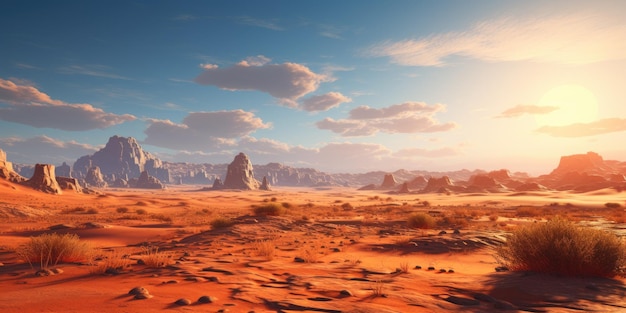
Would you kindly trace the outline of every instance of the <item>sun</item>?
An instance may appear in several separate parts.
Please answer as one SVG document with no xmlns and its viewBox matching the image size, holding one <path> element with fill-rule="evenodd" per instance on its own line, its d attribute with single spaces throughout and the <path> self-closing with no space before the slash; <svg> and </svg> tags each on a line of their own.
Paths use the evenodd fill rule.
<svg viewBox="0 0 626 313">
<path fill-rule="evenodd" d="M 563 126 L 578 123 L 587 123 L 596 120 L 598 113 L 598 104 L 592 92 L 585 88 L 579 85 L 562 85 L 554 88 L 547 92 L 538 102 L 538 106 L 547 107 L 555 107 L 556 109 L 550 113 L 535 116 L 537 123 L 541 126 L 549 125 L 550 126 Z"/>
</svg>

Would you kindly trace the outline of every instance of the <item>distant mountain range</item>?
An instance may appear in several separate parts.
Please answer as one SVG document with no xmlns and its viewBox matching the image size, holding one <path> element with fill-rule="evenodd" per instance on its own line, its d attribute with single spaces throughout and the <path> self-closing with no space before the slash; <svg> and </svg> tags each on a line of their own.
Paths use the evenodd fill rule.
<svg viewBox="0 0 626 313">
<path fill-rule="evenodd" d="M 356 174 L 344 173 L 325 173 L 312 168 L 296 168 L 277 163 L 270 163 L 263 165 L 253 165 L 254 178 L 260 182 L 265 178 L 271 186 L 290 186 L 313 187 L 342 186 L 368 189 L 395 190 L 422 192 L 492 192 L 542 190 L 548 189 L 584 191 L 612 187 L 626 189 L 626 162 L 606 160 L 596 153 L 590 152 L 585 154 L 580 154 L 562 157 L 558 167 L 549 174 L 533 177 L 521 172 L 510 173 L 507 169 L 490 172 L 479 170 L 463 170 L 444 172 L 434 172 L 422 170 L 407 170 L 401 169 L 394 172 L 376 171 Z M 98 167 L 105 181 L 111 186 L 137 178 L 144 171 L 166 184 L 179 184 L 212 185 L 218 177 L 223 182 L 226 175 L 228 164 L 201 164 L 164 162 L 142 148 L 133 137 L 112 136 L 102 149 L 90 155 L 80 157 L 71 167 L 66 164 L 57 167 L 57 176 L 67 176 L 83 180 L 91 167 Z M 13 163 L 14 170 L 23 177 L 32 177 L 35 166 Z"/>
</svg>

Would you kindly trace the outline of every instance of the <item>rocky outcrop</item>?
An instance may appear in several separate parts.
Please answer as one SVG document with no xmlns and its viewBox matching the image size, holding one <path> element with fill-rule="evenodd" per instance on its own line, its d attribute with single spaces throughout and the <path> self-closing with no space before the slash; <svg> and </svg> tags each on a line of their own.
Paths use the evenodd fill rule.
<svg viewBox="0 0 626 313">
<path fill-rule="evenodd" d="M 104 178 L 113 181 L 118 178 L 128 179 L 139 177 L 142 172 L 146 171 L 151 175 L 156 177 L 161 181 L 169 183 L 169 171 L 163 167 L 162 161 L 144 150 L 133 137 L 124 137 L 114 136 L 110 137 L 105 147 L 91 155 L 81 157 L 73 164 L 73 172 L 76 177 L 85 178 L 89 169 L 95 166 L 99 167 Z"/>
<path fill-rule="evenodd" d="M 487 176 L 495 180 L 500 182 L 507 181 L 512 179 L 510 171 L 506 169 L 502 169 L 500 170 L 492 171 L 487 174 Z"/>
<path fill-rule="evenodd" d="M 220 178 L 218 176 L 214 181 L 212 187 L 212 189 L 223 189 L 224 186 Z"/>
<path fill-rule="evenodd" d="M 432 177 L 428 180 L 428 184 L 427 185 L 422 191 L 422 192 L 427 193 L 439 192 L 447 190 L 454 186 L 449 177 L 448 176 L 444 176 L 440 178 L 436 178 Z"/>
<path fill-rule="evenodd" d="M 398 193 L 403 194 L 410 193 L 409 186 L 408 188 L 408 184 L 409 183 L 405 182 L 401 185 L 401 187 L 398 191 Z"/>
<path fill-rule="evenodd" d="M 58 177 L 72 177 L 71 174 L 71 167 L 65 162 L 63 162 L 63 164 L 55 168 L 55 175 Z"/>
<path fill-rule="evenodd" d="M 572 172 L 582 173 L 601 172 L 605 172 L 608 170 L 604 163 L 603 158 L 598 154 L 594 152 L 589 152 L 585 154 L 578 154 L 566 156 L 562 156 L 559 163 L 558 167 L 549 174 L 552 176 L 557 176 L 566 174 Z"/>
<path fill-rule="evenodd" d="M 89 187 L 104 188 L 108 186 L 107 182 L 104 179 L 100 169 L 98 166 L 92 166 L 94 167 L 90 167 L 86 173 L 84 180 L 86 185 Z"/>
<path fill-rule="evenodd" d="M 395 187 L 398 183 L 395 179 L 393 174 L 386 174 L 383 179 L 383 181 L 380 187 L 383 189 L 390 189 Z"/>
<path fill-rule="evenodd" d="M 162 189 L 166 188 L 163 185 L 156 177 L 149 175 L 147 171 L 143 171 L 140 175 L 136 182 L 136 183 L 133 187 L 137 188 L 146 189 Z"/>
<path fill-rule="evenodd" d="M 239 153 L 229 165 L 227 170 L 226 177 L 224 183 L 224 189 L 255 190 L 259 188 L 259 183 L 254 177 L 253 167 L 251 162 L 247 156 L 243 153 Z"/>
<path fill-rule="evenodd" d="M 66 190 L 73 191 L 77 193 L 81 193 L 82 192 L 82 188 L 76 178 L 57 176 L 56 175 L 56 180 L 62 190 Z"/>
<path fill-rule="evenodd" d="M 6 153 L 0 148 L 0 178 L 8 180 L 12 182 L 19 183 L 26 181 L 26 179 L 14 171 L 12 163 L 7 161 Z"/>
<path fill-rule="evenodd" d="M 408 188 L 416 190 L 419 190 L 423 188 L 427 185 L 428 181 L 424 176 L 418 176 L 408 182 Z"/>
<path fill-rule="evenodd" d="M 62 190 L 58 183 L 56 179 L 55 172 L 55 166 L 50 164 L 36 164 L 34 174 L 28 181 L 24 182 L 25 185 L 29 186 L 34 189 L 48 193 L 57 194 L 62 194 Z"/>
<path fill-rule="evenodd" d="M 259 188 L 260 190 L 264 190 L 267 191 L 271 190 L 271 188 L 266 176 L 264 176 L 261 184 Z"/>
</svg>

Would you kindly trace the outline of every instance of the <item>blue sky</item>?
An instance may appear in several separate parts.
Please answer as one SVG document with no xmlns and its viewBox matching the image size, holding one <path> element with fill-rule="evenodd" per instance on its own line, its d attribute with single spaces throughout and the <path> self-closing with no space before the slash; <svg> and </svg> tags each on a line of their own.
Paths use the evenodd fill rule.
<svg viewBox="0 0 626 313">
<path fill-rule="evenodd" d="M 505 168 L 539 174 L 555 168 L 561 155 L 596 151 L 608 159 L 626 160 L 626 116 L 623 106 L 626 95 L 622 77 L 626 71 L 626 4 L 622 1 L 165 1 L 4 1 L 0 13 L 0 47 L 0 149 L 6 150 L 9 160 L 18 163 L 69 163 L 102 147 L 111 135 L 136 137 L 146 149 L 165 160 L 205 163 L 228 163 L 239 151 L 248 154 L 254 163 L 276 162 L 334 172 L 409 169 L 441 170 Z"/>
</svg>

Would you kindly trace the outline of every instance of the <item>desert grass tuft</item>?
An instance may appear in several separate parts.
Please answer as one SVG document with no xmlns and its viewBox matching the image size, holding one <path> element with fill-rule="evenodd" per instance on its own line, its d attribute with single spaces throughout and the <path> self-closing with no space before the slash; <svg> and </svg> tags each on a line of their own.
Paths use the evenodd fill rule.
<svg viewBox="0 0 626 313">
<path fill-rule="evenodd" d="M 258 240 L 253 243 L 253 248 L 255 249 L 255 253 L 256 255 L 264 258 L 264 259 L 269 261 L 274 259 L 276 248 L 276 244 L 274 240 Z"/>
<path fill-rule="evenodd" d="M 212 219 L 210 223 L 212 229 L 222 229 L 231 227 L 234 225 L 234 221 L 232 219 L 225 217 L 220 217 L 222 216 Z"/>
<path fill-rule="evenodd" d="M 254 214 L 260 216 L 278 216 L 282 215 L 285 211 L 285 207 L 281 204 L 273 203 L 268 203 L 270 204 L 266 204 L 259 206 L 254 207 L 253 210 Z"/>
<path fill-rule="evenodd" d="M 427 229 L 433 228 L 436 224 L 436 222 L 434 218 L 428 214 L 424 213 L 415 213 L 411 215 L 410 215 L 407 222 L 410 228 Z"/>
<path fill-rule="evenodd" d="M 597 276 L 610 277 L 624 270 L 626 263 L 626 248 L 623 242 L 616 235 L 602 230 L 580 226 L 561 218 L 556 218 L 544 223 L 538 223 L 526 226 L 514 231 L 506 243 L 499 247 L 496 251 L 497 258 L 505 265 L 513 270 L 524 270 L 570 276 Z"/>
<path fill-rule="evenodd" d="M 147 267 L 156 268 L 160 268 L 169 265 L 171 261 L 173 256 L 171 252 L 167 251 L 159 251 L 159 248 L 155 246 L 148 246 L 143 248 L 142 259 L 144 263 Z"/>
<path fill-rule="evenodd" d="M 94 260 L 93 262 L 95 266 L 90 269 L 90 273 L 95 274 L 103 274 L 111 270 L 117 271 L 121 271 L 130 266 L 131 261 L 128 257 L 128 255 L 125 251 L 117 250 L 112 250 L 106 252 L 99 257 L 100 260 Z"/>
<path fill-rule="evenodd" d="M 29 263 L 31 267 L 38 263 L 41 269 L 46 269 L 51 266 L 55 266 L 59 263 L 66 263 L 88 261 L 93 254 L 93 248 L 89 243 L 80 241 L 78 236 L 74 234 L 60 234 L 54 233 L 50 234 L 45 234 L 35 237 L 31 237 L 31 241 L 15 250 L 19 258 Z"/>
</svg>

